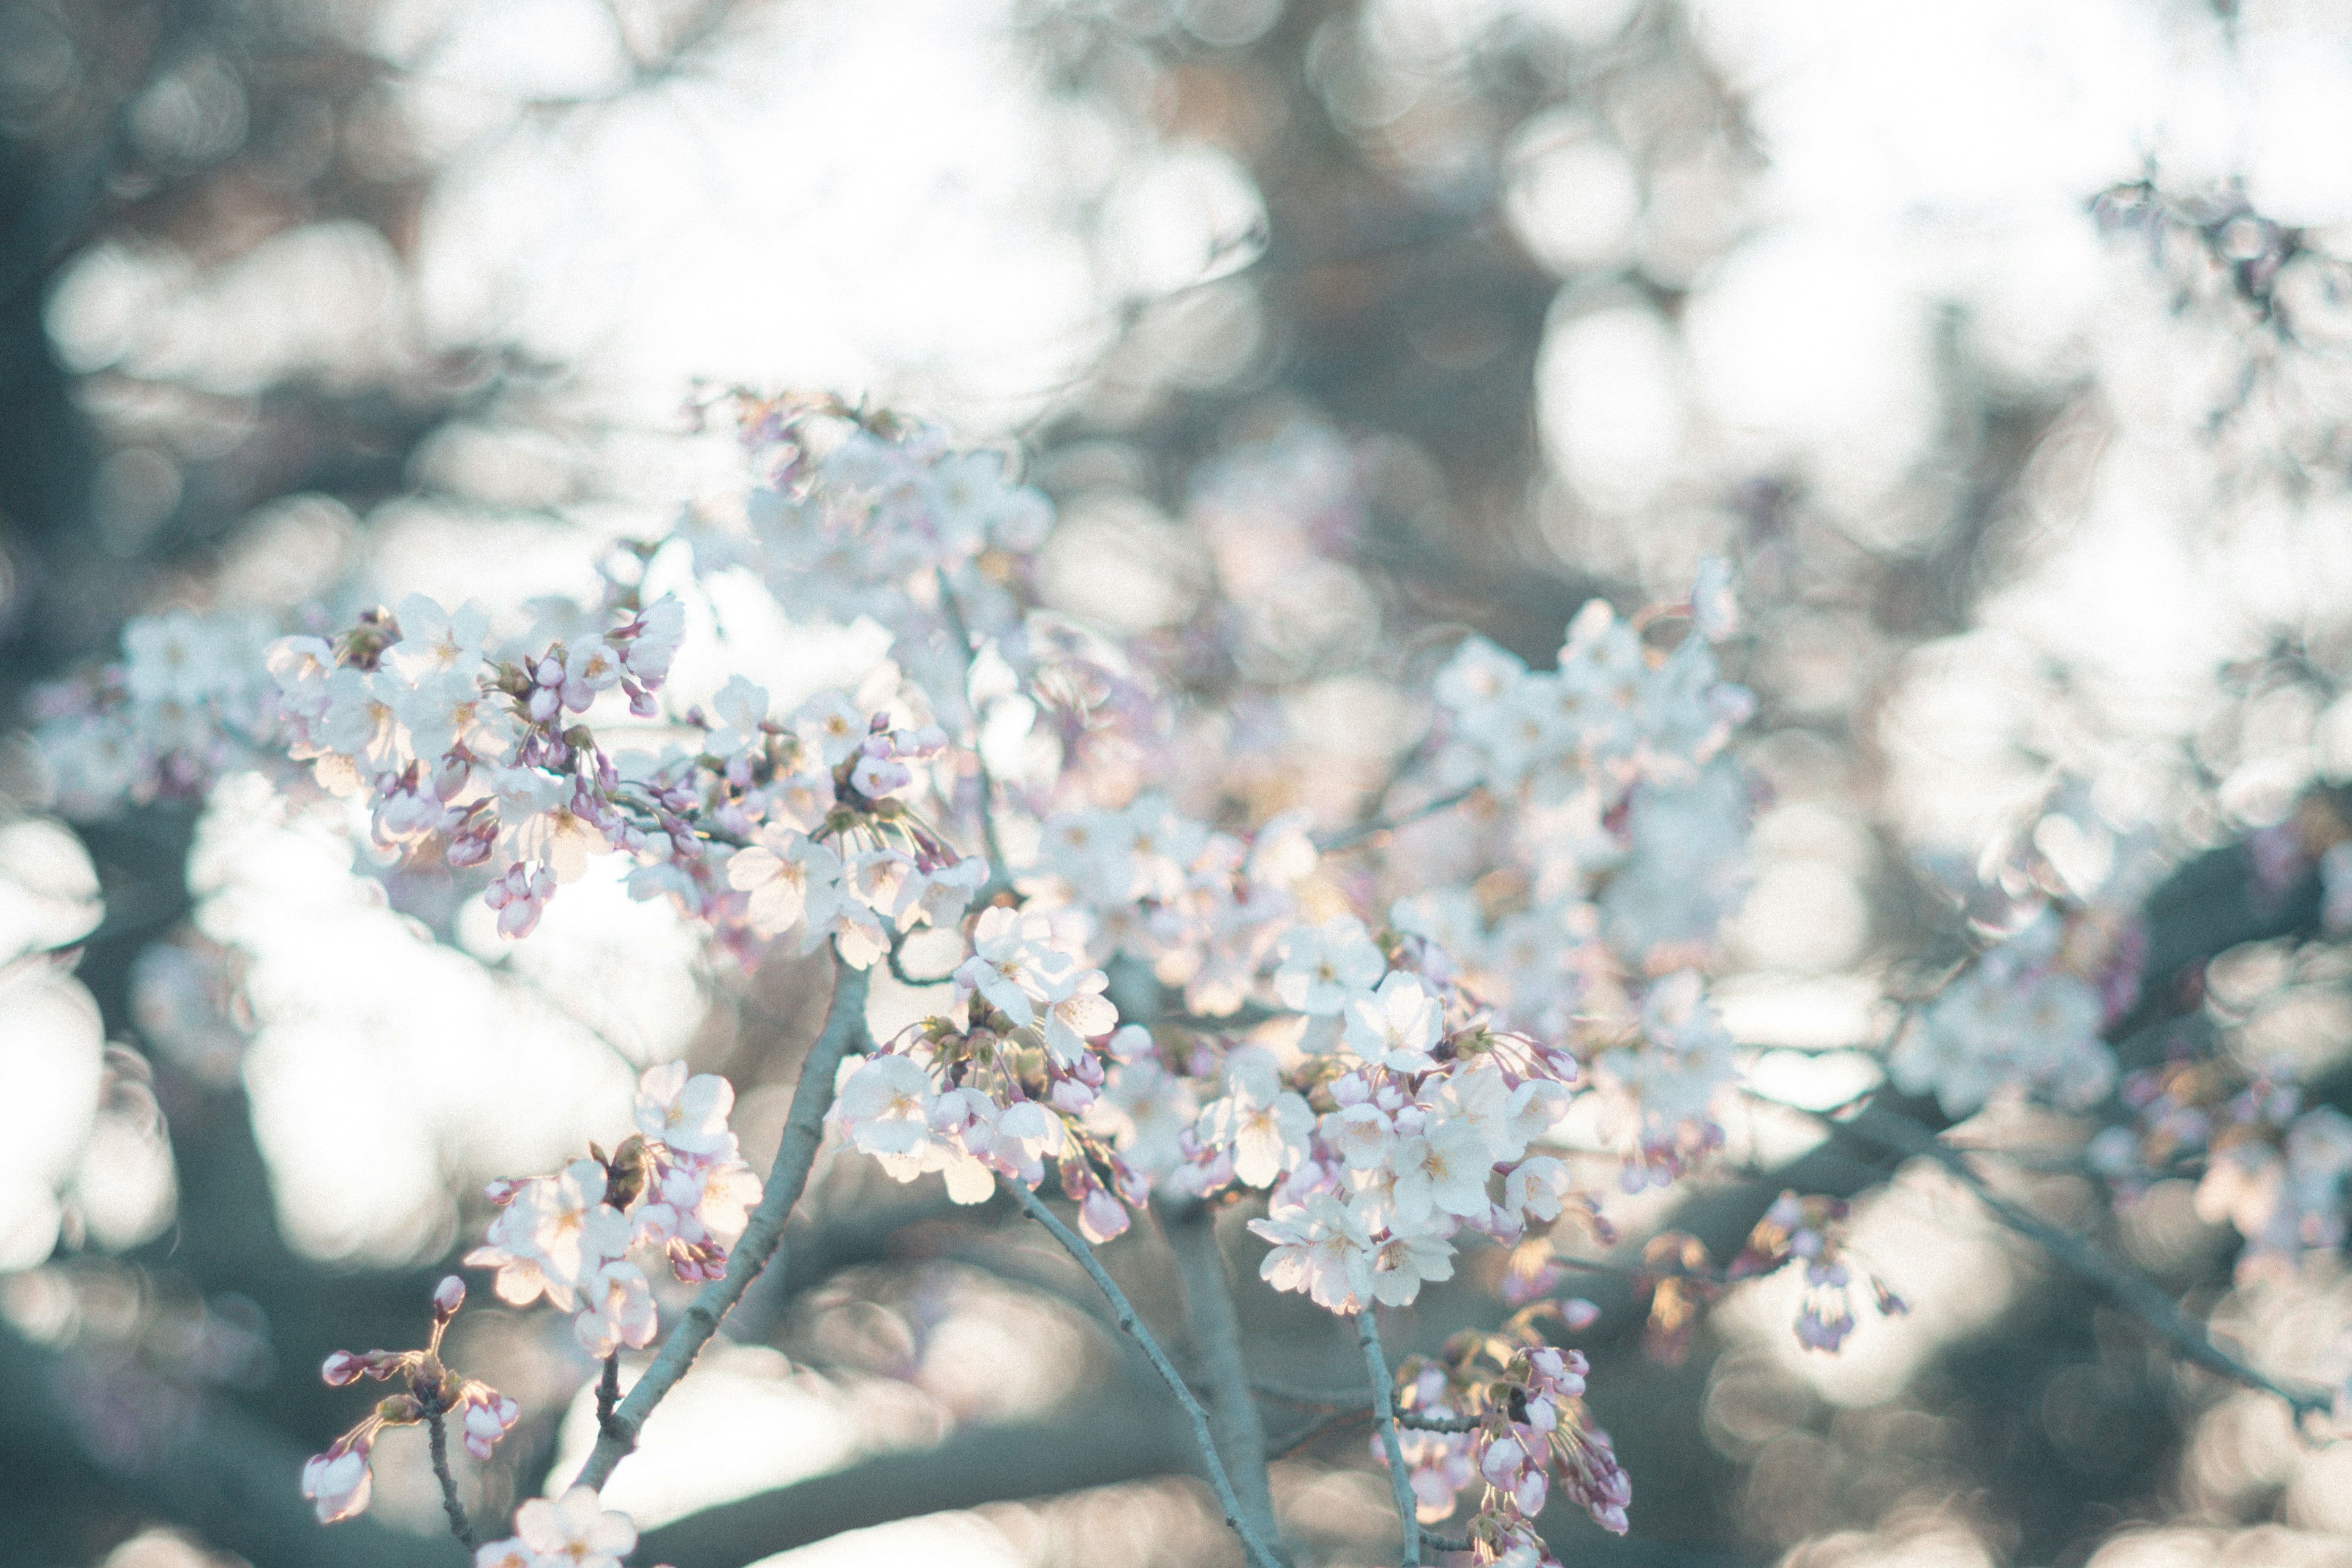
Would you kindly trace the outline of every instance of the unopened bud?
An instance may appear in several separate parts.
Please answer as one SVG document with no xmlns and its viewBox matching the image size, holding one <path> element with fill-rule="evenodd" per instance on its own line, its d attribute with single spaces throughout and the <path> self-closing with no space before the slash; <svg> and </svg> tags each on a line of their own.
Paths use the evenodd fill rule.
<svg viewBox="0 0 2352 1568">
<path fill-rule="evenodd" d="M 436 1288 L 433 1300 L 435 1316 L 445 1321 L 454 1317 L 461 1308 L 466 1296 L 466 1287 L 461 1278 L 454 1275 L 444 1278 Z"/>
<path fill-rule="evenodd" d="M 322 1381 L 330 1387 L 342 1387 L 359 1379 L 364 1369 L 362 1358 L 353 1352 L 338 1349 L 326 1359 L 321 1370 Z"/>
</svg>

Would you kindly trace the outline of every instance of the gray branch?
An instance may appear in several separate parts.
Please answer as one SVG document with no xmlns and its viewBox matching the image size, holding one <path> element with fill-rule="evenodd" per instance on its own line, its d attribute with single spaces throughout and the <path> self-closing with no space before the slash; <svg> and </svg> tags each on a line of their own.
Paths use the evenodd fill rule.
<svg viewBox="0 0 2352 1568">
<path fill-rule="evenodd" d="M 1216 1494 L 1229 1525 L 1238 1533 L 1256 1568 L 1282 1568 L 1259 1533 L 1243 1511 L 1219 1452 L 1205 1412 L 1117 1283 L 1106 1272 L 1085 1240 L 1055 1216 L 1024 1184 L 1008 1180 L 1002 1184 L 1021 1204 L 1026 1215 L 1045 1228 L 1085 1269 L 1111 1303 L 1120 1330 L 1141 1348 L 1190 1420 L 1212 1489 Z"/>
<path fill-rule="evenodd" d="M 1242 1512 L 1277 1550 L 1280 1544 L 1267 1468 L 1265 1436 L 1251 1389 L 1223 1251 L 1218 1240 L 1215 1211 L 1203 1202 L 1183 1201 L 1167 1204 L 1160 1211 L 1161 1223 L 1183 1286 L 1197 1373 L 1207 1386 L 1217 1450 L 1232 1480 Z"/>
<path fill-rule="evenodd" d="M 801 1068 L 783 1134 L 761 1199 L 730 1256 L 725 1277 L 703 1287 L 668 1336 L 654 1362 L 614 1411 L 574 1484 L 600 1489 L 620 1461 L 633 1449 L 648 1415 L 684 1376 L 725 1315 L 782 1247 L 785 1224 L 803 1191 L 824 1133 L 824 1117 L 831 1105 L 837 1068 L 854 1043 L 863 1038 L 870 973 L 836 962 L 835 988 L 825 1024 Z"/>
</svg>

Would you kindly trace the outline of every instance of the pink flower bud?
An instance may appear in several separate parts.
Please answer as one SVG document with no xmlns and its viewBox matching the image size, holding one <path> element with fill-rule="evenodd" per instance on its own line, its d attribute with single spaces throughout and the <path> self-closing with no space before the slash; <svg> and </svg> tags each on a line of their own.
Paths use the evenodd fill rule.
<svg viewBox="0 0 2352 1568">
<path fill-rule="evenodd" d="M 446 1321 L 455 1316 L 463 1304 L 466 1295 L 466 1285 L 458 1276 L 446 1276 L 436 1288 L 434 1296 L 434 1310 L 436 1318 Z"/>
<path fill-rule="evenodd" d="M 1108 1190 L 1097 1184 L 1091 1186 L 1082 1200 L 1079 1208 L 1079 1228 L 1087 1240 L 1099 1244 L 1124 1233 L 1129 1227 L 1130 1215 Z"/>
</svg>

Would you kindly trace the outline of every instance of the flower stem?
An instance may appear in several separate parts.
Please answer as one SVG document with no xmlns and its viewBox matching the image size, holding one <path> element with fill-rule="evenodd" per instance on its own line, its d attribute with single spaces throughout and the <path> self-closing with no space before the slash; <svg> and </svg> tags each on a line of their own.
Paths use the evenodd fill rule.
<svg viewBox="0 0 2352 1568">
<path fill-rule="evenodd" d="M 453 1533 L 460 1544 L 469 1552 L 476 1551 L 478 1544 L 459 1496 L 448 1456 L 445 1413 L 436 1405 L 426 1411 L 432 1467 L 441 1489 L 443 1504 Z"/>
</svg>

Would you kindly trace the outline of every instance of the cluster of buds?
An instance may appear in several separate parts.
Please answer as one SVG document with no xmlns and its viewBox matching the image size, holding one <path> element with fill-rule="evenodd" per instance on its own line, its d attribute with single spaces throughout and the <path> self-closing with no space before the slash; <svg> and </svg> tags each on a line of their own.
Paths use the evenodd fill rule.
<svg viewBox="0 0 2352 1568">
<path fill-rule="evenodd" d="M 363 1379 L 378 1382 L 403 1379 L 406 1392 L 383 1397 L 365 1417 L 303 1467 L 301 1489 L 323 1523 L 350 1520 L 366 1510 L 372 1494 L 371 1452 L 379 1435 L 388 1427 L 457 1420 L 465 1447 L 477 1459 L 486 1459 L 520 1415 L 517 1402 L 478 1381 L 463 1377 L 443 1363 L 438 1352 L 446 1331 L 467 1295 L 462 1280 L 453 1275 L 443 1279 L 434 1294 L 430 1334 L 424 1349 L 403 1352 L 333 1352 L 322 1367 L 321 1377 L 330 1387 L 343 1387 Z"/>
<path fill-rule="evenodd" d="M 1632 1487 L 1606 1433 L 1593 1424 L 1583 1396 L 1591 1366 L 1580 1352 L 1550 1345 L 1537 1332 L 1537 1322 L 1560 1314 L 1541 1305 L 1521 1310 L 1493 1332 L 1468 1331 L 1450 1339 L 1437 1362 L 1412 1358 L 1398 1367 L 1397 1418 L 1418 1510 L 1423 1522 L 1440 1522 L 1456 1511 L 1461 1493 L 1475 1483 L 1482 1489 L 1467 1532 L 1475 1560 L 1525 1568 L 1554 1563 L 1534 1523 L 1556 1486 L 1603 1528 L 1621 1534 L 1627 1530 Z"/>
<path fill-rule="evenodd" d="M 661 1253 L 677 1279 L 693 1283 L 719 1278 L 761 1190 L 726 1123 L 734 1100 L 731 1086 L 718 1075 L 688 1076 L 683 1063 L 651 1068 L 641 1078 L 635 1109 L 638 1130 L 608 1155 L 598 1145 L 552 1175 L 493 1182 L 488 1194 L 499 1207 L 484 1246 L 467 1254 L 467 1265 L 497 1269 L 495 1290 L 509 1305 L 526 1306 L 543 1297 L 560 1310 L 575 1313 L 575 1331 L 583 1348 L 598 1358 L 650 1343 L 658 1324 L 649 1279 L 628 1254 L 639 1247 Z"/>
<path fill-rule="evenodd" d="M 1856 1325 L 1853 1299 L 1855 1268 L 1845 1237 L 1848 1206 L 1843 1200 L 1784 1191 L 1758 1223 L 1727 1273 L 1732 1279 L 1766 1276 L 1793 1263 L 1802 1267 L 1804 1289 L 1795 1325 L 1796 1339 L 1808 1349 L 1835 1352 Z M 1908 1307 L 1874 1271 L 1863 1269 L 1875 1306 L 1881 1316 L 1902 1315 Z"/>
<path fill-rule="evenodd" d="M 2120 1097 L 2134 1113 L 2135 1125 L 2105 1128 L 2091 1143 L 2091 1160 L 2127 1204 L 2165 1171 L 2204 1163 L 2194 1197 L 2197 1212 L 2208 1224 L 2229 1224 L 2245 1239 L 2236 1268 L 2243 1279 L 2291 1270 L 2305 1256 L 2333 1254 L 2347 1238 L 2346 1194 L 2352 1182 L 2352 1120 L 2330 1105 L 2307 1106 L 2290 1063 L 2249 1075 L 2219 1060 L 2193 1060 L 2184 1057 L 2126 1079 Z"/>
<path fill-rule="evenodd" d="M 506 858 L 485 897 L 504 935 L 527 935 L 559 882 L 578 876 L 591 852 L 647 849 L 651 811 L 624 791 L 619 771 L 586 726 L 565 721 L 617 687 L 638 715 L 650 717 L 684 631 L 684 608 L 674 597 L 616 611 L 621 618 L 600 634 L 509 641 L 491 637 L 488 615 L 468 604 L 452 611 L 414 594 L 395 612 L 372 608 L 333 639 L 297 635 L 272 643 L 267 659 L 290 755 L 310 762 L 320 781 L 338 794 L 365 794 L 377 843 L 414 853 L 434 844 L 446 865 L 462 869 Z"/>
<path fill-rule="evenodd" d="M 950 1010 L 915 1024 L 870 1058 L 845 1082 L 830 1116 L 851 1142 L 902 1181 L 928 1170 L 944 1173 L 950 1195 L 960 1202 L 982 1202 L 1001 1176 L 1034 1187 L 1044 1180 L 1045 1161 L 1056 1161 L 1065 1194 L 1078 1203 L 1081 1230 L 1092 1240 L 1106 1240 L 1127 1230 L 1130 1219 L 1121 1201 L 1141 1204 L 1149 1187 L 1086 1117 L 1097 1105 L 1106 1077 L 1102 1056 L 1118 1023 L 1101 970 L 1087 969 L 1049 917 L 999 905 L 982 911 L 971 932 L 972 956 L 956 969 Z"/>
<path fill-rule="evenodd" d="M 740 680 L 719 695 L 728 726 L 712 733 L 709 756 L 739 796 L 717 816 L 753 840 L 726 860 L 726 880 L 741 896 L 744 921 L 761 937 L 774 937 L 798 930 L 804 952 L 830 936 L 845 963 L 869 967 L 905 932 L 920 924 L 951 927 L 990 881 L 987 861 L 960 853 L 921 811 L 916 797 L 949 743 L 935 725 L 897 725 L 886 711 L 866 716 L 837 692 L 810 700 L 790 727 L 766 719 L 766 693 Z"/>
</svg>

